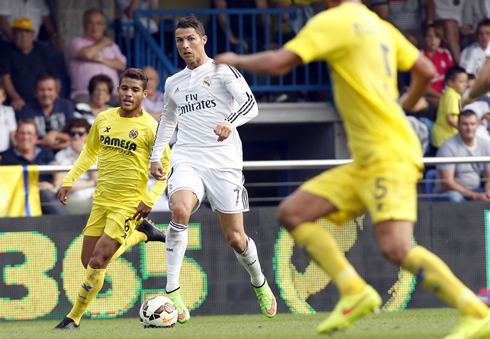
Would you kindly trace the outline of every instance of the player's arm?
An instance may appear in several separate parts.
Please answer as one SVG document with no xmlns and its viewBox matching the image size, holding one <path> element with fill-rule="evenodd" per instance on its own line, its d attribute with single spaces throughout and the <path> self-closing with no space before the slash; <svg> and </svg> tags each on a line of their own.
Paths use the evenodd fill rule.
<svg viewBox="0 0 490 339">
<path fill-rule="evenodd" d="M 291 51 L 284 49 L 280 49 L 278 50 L 274 50 L 257 53 L 256 54 L 240 55 L 230 52 L 224 53 L 217 56 L 215 60 L 215 64 L 225 64 L 259 74 L 266 75 L 272 75 L 277 76 L 285 74 L 289 72 L 295 67 L 302 64 L 302 61 L 300 57 Z"/>
<path fill-rule="evenodd" d="M 214 131 L 217 136 L 219 142 L 227 139 L 232 132 L 234 127 L 235 128 L 242 125 L 254 118 L 258 113 L 257 103 L 250 88 L 239 71 L 232 66 L 224 66 L 220 67 L 221 72 L 221 82 L 239 105 L 237 111 L 231 113 L 224 121 L 217 125 Z"/>
<path fill-rule="evenodd" d="M 398 30 L 388 23 L 387 26 L 392 36 L 396 49 L 397 69 L 401 71 L 411 71 L 412 78 L 409 89 L 403 97 L 399 101 L 403 109 L 410 112 L 422 96 L 423 96 L 436 72 L 435 67 L 431 61 L 420 53 Z"/>
<path fill-rule="evenodd" d="M 69 197 L 72 189 L 73 183 L 76 180 L 92 166 L 96 163 L 99 152 L 100 143 L 98 130 L 99 122 L 99 118 L 96 119 L 88 134 L 86 143 L 83 148 L 83 149 L 73 167 L 64 178 L 62 182 L 62 187 L 59 192 L 58 197 L 62 203 L 66 205 L 66 201 Z"/>
<path fill-rule="evenodd" d="M 166 180 L 166 173 L 164 173 L 164 167 L 161 162 L 166 148 L 173 134 L 178 121 L 177 110 L 177 106 L 168 93 L 173 89 L 165 87 L 164 102 L 165 102 L 159 122 L 153 145 L 149 158 L 151 163 L 150 168 L 150 172 L 153 177 L 158 180 Z"/>
<path fill-rule="evenodd" d="M 328 60 L 335 53 L 336 57 L 341 57 L 345 46 L 349 45 L 353 36 L 353 28 L 342 18 L 337 18 L 328 11 L 324 11 L 310 19 L 297 35 L 297 36 L 287 43 L 282 49 L 257 53 L 248 55 L 237 55 L 233 53 L 224 53 L 217 56 L 215 60 L 216 64 L 227 64 L 237 68 L 261 74 L 278 76 L 288 73 L 296 66 L 318 60 Z"/>
<path fill-rule="evenodd" d="M 167 145 L 164 152 L 160 162 L 163 168 L 163 179 L 157 180 L 155 184 L 151 190 L 147 194 L 144 198 L 143 201 L 148 207 L 152 207 L 161 196 L 167 186 L 166 177 L 170 170 L 170 147 Z"/>
</svg>

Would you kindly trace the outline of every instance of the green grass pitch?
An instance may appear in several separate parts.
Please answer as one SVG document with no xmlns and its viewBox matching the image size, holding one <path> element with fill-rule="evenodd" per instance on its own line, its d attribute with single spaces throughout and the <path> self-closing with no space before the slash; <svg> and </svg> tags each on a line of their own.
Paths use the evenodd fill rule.
<svg viewBox="0 0 490 339">
<path fill-rule="evenodd" d="M 406 310 L 401 312 L 383 313 L 359 321 L 350 329 L 329 335 L 316 335 L 316 326 L 326 317 L 328 313 L 321 313 L 309 315 L 277 314 L 275 318 L 268 319 L 262 315 L 216 316 L 210 316 L 192 317 L 188 323 L 182 325 L 177 323 L 174 328 L 164 329 L 144 329 L 136 319 L 89 320 L 83 317 L 80 331 L 50 331 L 59 321 L 0 322 L 0 338 L 34 338 L 38 339 L 47 338 L 102 338 L 106 339 L 135 338 L 251 338 L 325 338 L 334 339 L 338 338 L 373 339 L 387 338 L 392 339 L 411 338 L 424 339 L 444 337 L 453 326 L 455 326 L 460 317 L 457 311 L 452 309 L 424 309 L 422 310 Z"/>
</svg>

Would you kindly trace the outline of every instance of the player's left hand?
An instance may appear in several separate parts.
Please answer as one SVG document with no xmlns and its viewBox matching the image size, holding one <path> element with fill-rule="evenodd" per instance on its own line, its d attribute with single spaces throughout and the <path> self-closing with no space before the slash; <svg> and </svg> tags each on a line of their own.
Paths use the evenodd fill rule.
<svg viewBox="0 0 490 339">
<path fill-rule="evenodd" d="M 218 142 L 220 142 L 226 140 L 229 136 L 233 130 L 233 129 L 230 123 L 226 122 L 221 122 L 223 123 L 218 124 L 214 130 L 214 132 L 217 136 L 218 134 Z"/>
<path fill-rule="evenodd" d="M 231 52 L 227 52 L 217 55 L 215 58 L 215 64 L 225 64 L 233 66 L 239 68 L 237 64 L 240 56 L 235 53 Z"/>
<path fill-rule="evenodd" d="M 133 220 L 138 221 L 147 217 L 151 211 L 152 209 L 144 204 L 142 200 L 137 208 L 137 209 L 134 215 L 133 216 Z"/>
<path fill-rule="evenodd" d="M 58 193 L 58 197 L 63 205 L 67 205 L 67 203 L 66 201 L 69 197 L 72 190 L 72 187 L 61 187 L 61 188 Z"/>
</svg>

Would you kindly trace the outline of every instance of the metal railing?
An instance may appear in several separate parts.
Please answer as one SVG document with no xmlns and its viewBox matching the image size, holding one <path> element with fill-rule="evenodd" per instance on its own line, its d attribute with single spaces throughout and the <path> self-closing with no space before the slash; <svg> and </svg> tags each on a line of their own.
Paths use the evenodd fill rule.
<svg viewBox="0 0 490 339">
<path fill-rule="evenodd" d="M 323 170 L 352 162 L 352 159 L 339 159 L 337 160 L 300 160 L 278 161 L 243 161 L 243 171 L 272 171 L 295 170 Z M 483 163 L 490 162 L 490 157 L 482 157 L 441 157 L 425 158 L 421 159 L 424 164 L 430 166 L 441 164 Z M 277 188 L 290 188 L 299 187 L 304 181 L 282 181 L 278 182 L 263 182 L 245 183 L 246 189 Z M 267 203 L 280 202 L 288 195 L 285 191 L 279 191 L 278 196 L 250 196 L 249 201 L 255 203 Z M 70 170 L 72 166 L 49 165 L 45 166 L 38 166 L 40 174 L 46 174 L 58 172 L 66 172 Z M 419 193 L 417 197 L 422 198 L 430 197 L 434 198 L 446 196 L 443 192 L 439 194 L 430 192 L 425 192 L 425 188 L 419 191 L 423 191 L 426 193 Z M 419 181 L 420 184 L 441 182 L 444 180 L 438 179 L 424 179 Z M 88 171 L 98 171 L 95 166 Z"/>
<path fill-rule="evenodd" d="M 113 22 L 110 26 L 116 30 L 116 41 L 128 60 L 128 67 L 143 67 L 147 65 L 154 67 L 159 73 L 161 84 L 159 89 L 163 91 L 163 87 L 167 76 L 175 74 L 180 68 L 184 68 L 185 64 L 178 54 L 173 35 L 178 19 L 183 16 L 193 14 L 204 23 L 208 40 L 206 47 L 208 55 L 212 57 L 221 52 L 233 50 L 239 54 L 252 53 L 282 47 L 286 40 L 292 37 L 293 33 L 284 34 L 282 14 L 289 14 L 293 19 L 296 14 L 296 9 L 231 9 L 225 10 L 211 9 L 205 10 L 139 10 L 134 12 L 134 22 L 128 23 Z M 272 77 L 263 77 L 252 74 L 246 74 L 247 80 L 253 92 L 296 91 L 331 91 L 330 80 L 325 63 L 317 62 L 293 70 L 290 74 L 276 78 Z M 238 20 L 238 32 L 234 33 L 239 40 L 248 42 L 248 51 L 242 43 L 234 46 L 231 42 L 228 34 L 221 34 L 220 17 L 225 19 L 225 29 L 229 32 L 232 20 Z M 159 33 L 152 35 L 149 31 L 151 16 L 159 18 Z M 141 21 L 141 16 L 146 23 L 146 28 Z M 130 32 L 134 34 L 132 39 Z"/>
<path fill-rule="evenodd" d="M 256 170 L 290 170 L 313 169 L 326 169 L 350 163 L 354 160 L 351 159 L 336 159 L 332 160 L 296 160 L 274 161 L 243 161 L 243 171 Z M 474 163 L 485 163 L 490 162 L 490 156 L 476 156 L 472 157 L 434 157 L 422 158 L 421 162 L 426 165 L 451 164 Z M 69 165 L 45 165 L 43 166 L 38 166 L 39 172 L 41 174 L 46 174 L 60 172 L 67 172 L 73 167 Z M 98 170 L 94 165 L 88 170 L 91 171 Z"/>
</svg>

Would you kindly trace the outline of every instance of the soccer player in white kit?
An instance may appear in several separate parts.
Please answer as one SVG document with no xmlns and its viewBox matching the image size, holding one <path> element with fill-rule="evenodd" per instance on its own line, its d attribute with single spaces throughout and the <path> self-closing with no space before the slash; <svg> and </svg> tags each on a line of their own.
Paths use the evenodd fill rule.
<svg viewBox="0 0 490 339">
<path fill-rule="evenodd" d="M 179 127 L 178 141 L 173 147 L 171 157 L 171 170 L 168 176 L 168 191 L 172 216 L 166 236 L 167 296 L 174 302 L 178 309 L 178 322 L 185 323 L 191 317 L 180 295 L 179 275 L 188 241 L 187 229 L 190 215 L 199 208 L 202 199 L 207 196 L 213 210 L 218 212 L 222 229 L 228 243 L 234 249 L 236 257 L 249 273 L 263 313 L 270 318 L 276 314 L 276 300 L 262 272 L 254 241 L 244 233 L 243 212 L 249 210 L 247 192 L 243 185 L 241 141 L 236 128 L 250 120 L 258 114 L 257 104 L 248 85 L 239 71 L 226 65 L 215 66 L 213 59 L 207 56 L 204 47 L 207 41 L 203 25 L 194 15 L 180 19 L 175 30 L 175 39 L 179 53 L 188 66 L 178 73 L 166 79 L 164 105 L 150 158 L 151 164 L 151 174 L 158 180 L 164 179 L 166 175 L 160 161 L 161 154 L 171 138 L 177 123 Z"/>
</svg>

